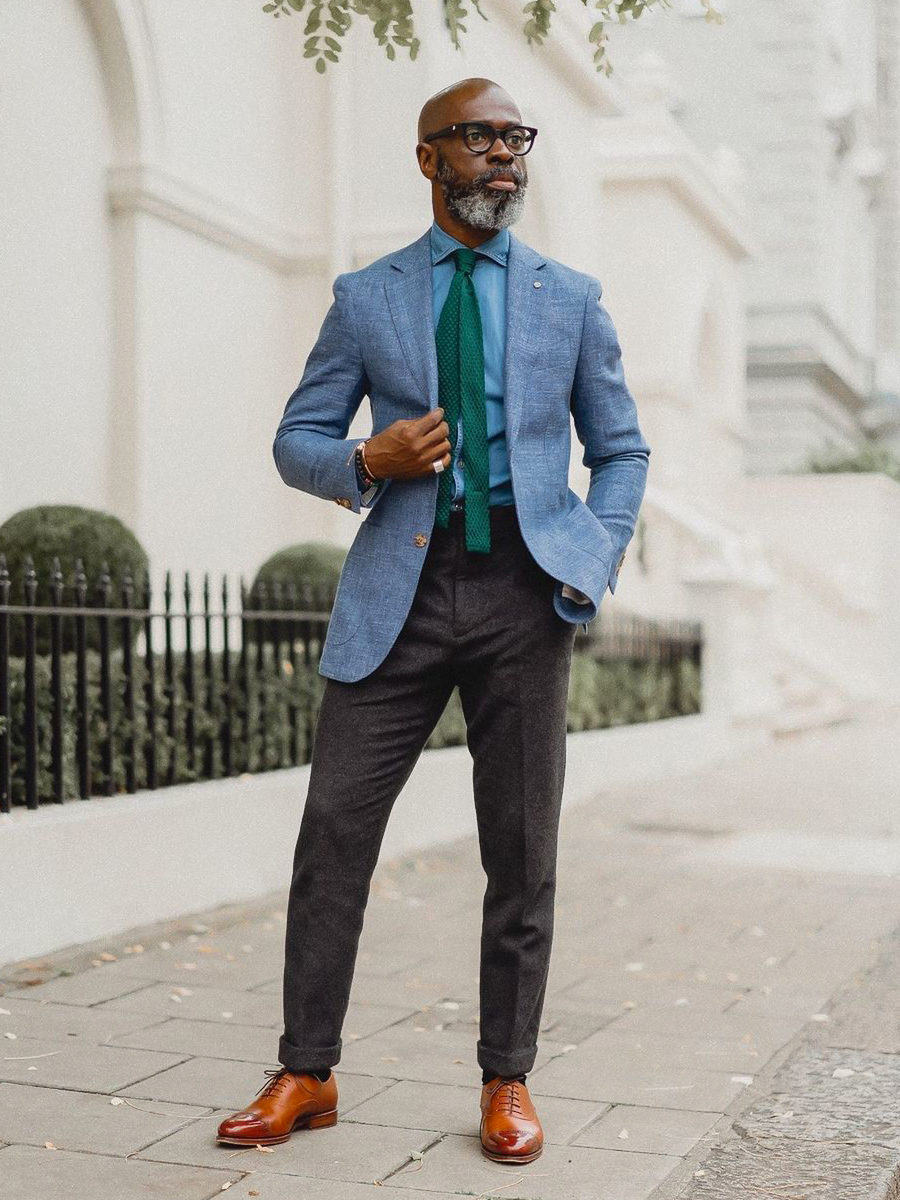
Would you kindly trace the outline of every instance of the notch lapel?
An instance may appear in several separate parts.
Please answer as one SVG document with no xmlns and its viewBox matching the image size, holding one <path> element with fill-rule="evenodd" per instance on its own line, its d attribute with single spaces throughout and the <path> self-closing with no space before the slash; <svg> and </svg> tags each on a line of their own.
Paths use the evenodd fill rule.
<svg viewBox="0 0 900 1200">
<path fill-rule="evenodd" d="M 534 288 L 534 274 L 547 260 L 510 231 L 509 251 L 507 259 L 506 336 L 504 363 L 504 405 L 506 413 L 507 439 L 511 445 L 516 436 L 524 400 L 526 383 L 531 373 L 530 363 L 539 348 L 539 334 L 542 327 L 544 304 L 543 288 Z"/>
<path fill-rule="evenodd" d="M 394 328 L 413 378 L 420 385 L 423 409 L 432 409 L 438 406 L 438 378 L 433 310 L 430 239 L 430 227 L 421 237 L 393 255 L 384 286 L 388 305 Z"/>
</svg>

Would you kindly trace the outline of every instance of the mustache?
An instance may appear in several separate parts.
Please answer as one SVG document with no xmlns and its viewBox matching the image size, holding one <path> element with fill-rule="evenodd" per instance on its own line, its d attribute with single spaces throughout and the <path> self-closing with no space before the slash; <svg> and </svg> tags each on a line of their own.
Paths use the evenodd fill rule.
<svg viewBox="0 0 900 1200">
<path fill-rule="evenodd" d="M 472 179 L 467 181 L 463 180 L 444 158 L 439 164 L 438 179 L 450 187 L 454 192 L 468 194 L 485 189 L 487 184 L 492 180 L 500 178 L 511 179 L 516 183 L 517 187 L 524 190 L 527 186 L 527 177 L 521 170 L 514 166 L 505 166 L 499 165 L 489 168 Z"/>
<path fill-rule="evenodd" d="M 486 184 L 495 179 L 509 179 L 515 182 L 520 187 L 526 185 L 526 177 L 518 168 L 498 166 L 489 169 L 474 178 L 473 182 L 477 184 Z"/>
</svg>

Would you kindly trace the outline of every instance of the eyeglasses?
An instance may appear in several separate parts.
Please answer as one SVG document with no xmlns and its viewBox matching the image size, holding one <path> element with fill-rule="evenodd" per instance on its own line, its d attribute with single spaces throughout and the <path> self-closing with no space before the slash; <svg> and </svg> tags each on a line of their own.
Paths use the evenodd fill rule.
<svg viewBox="0 0 900 1200">
<path fill-rule="evenodd" d="M 474 154 L 483 154 L 494 145 L 495 140 L 499 137 L 510 151 L 517 156 L 524 156 L 532 148 L 538 129 L 533 127 L 517 126 L 499 130 L 485 122 L 459 122 L 423 137 L 423 141 L 430 142 L 438 138 L 451 135 L 459 129 L 464 146 Z"/>
</svg>

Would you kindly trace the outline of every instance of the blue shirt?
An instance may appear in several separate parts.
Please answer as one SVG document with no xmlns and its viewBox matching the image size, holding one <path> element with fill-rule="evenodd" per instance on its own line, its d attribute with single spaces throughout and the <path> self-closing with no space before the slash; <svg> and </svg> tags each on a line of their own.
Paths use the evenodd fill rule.
<svg viewBox="0 0 900 1200">
<path fill-rule="evenodd" d="M 506 268 L 509 245 L 509 229 L 505 228 L 474 248 L 477 257 L 472 277 L 480 312 L 483 336 L 489 469 L 489 504 L 512 504 L 514 500 L 506 441 L 506 425 L 504 401 L 504 362 L 506 339 Z M 448 233 L 434 219 L 430 232 L 432 271 L 432 288 L 434 323 L 436 329 L 456 268 L 452 252 L 465 244 Z M 451 502 L 454 507 L 461 507 L 465 481 L 462 420 L 460 416 L 452 468 L 454 485 Z"/>
</svg>

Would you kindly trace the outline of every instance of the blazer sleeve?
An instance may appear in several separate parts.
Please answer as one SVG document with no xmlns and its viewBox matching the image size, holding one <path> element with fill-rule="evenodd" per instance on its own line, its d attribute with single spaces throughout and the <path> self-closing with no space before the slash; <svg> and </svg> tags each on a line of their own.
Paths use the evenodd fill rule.
<svg viewBox="0 0 900 1200">
<path fill-rule="evenodd" d="M 308 358 L 299 384 L 288 399 L 274 439 L 273 454 L 277 470 L 286 484 L 320 498 L 335 501 L 357 513 L 367 498 L 372 507 L 387 489 L 391 478 L 383 480 L 378 487 L 362 493 L 354 459 L 354 450 L 361 438 L 347 438 L 349 426 L 370 386 L 360 351 L 349 272 L 337 276 L 333 284 L 333 299 Z"/>
<path fill-rule="evenodd" d="M 591 276 L 586 295 L 580 347 L 570 400 L 577 435 L 584 448 L 583 463 L 591 472 L 586 504 L 610 534 L 614 550 L 608 584 L 610 592 L 614 592 L 625 549 L 633 535 L 645 488 L 650 450 L 639 428 L 636 406 L 625 380 L 618 337 L 610 316 L 601 301 L 602 285 Z"/>
</svg>

